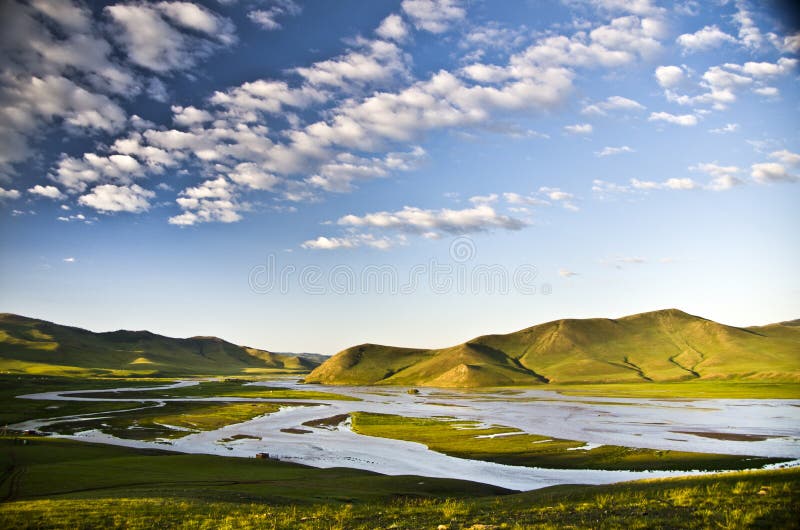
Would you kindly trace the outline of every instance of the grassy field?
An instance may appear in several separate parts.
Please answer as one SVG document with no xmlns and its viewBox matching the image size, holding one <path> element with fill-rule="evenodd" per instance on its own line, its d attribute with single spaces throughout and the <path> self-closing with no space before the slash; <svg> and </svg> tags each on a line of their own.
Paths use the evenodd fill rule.
<svg viewBox="0 0 800 530">
<path fill-rule="evenodd" d="M 96 429 L 119 438 L 142 440 L 152 440 L 160 438 L 176 439 L 198 431 L 213 430 L 232 424 L 244 422 L 263 415 L 276 412 L 280 409 L 281 403 L 225 403 L 203 402 L 194 403 L 180 402 L 170 402 L 162 406 L 154 406 L 118 413 L 89 420 L 59 422 L 48 426 L 44 430 L 57 432 L 61 434 L 70 434 L 89 429 Z"/>
<path fill-rule="evenodd" d="M 352 429 L 359 434 L 411 441 L 424 444 L 432 450 L 457 457 L 496 462 L 503 464 L 565 469 L 654 470 L 724 470 L 753 468 L 786 460 L 729 455 L 631 448 L 606 445 L 587 450 L 577 449 L 584 446 L 583 442 L 550 438 L 531 434 L 515 434 L 503 436 L 489 437 L 500 434 L 522 432 L 517 429 L 501 426 L 482 428 L 478 423 L 449 419 L 403 417 L 395 415 L 356 412 L 352 414 Z"/>
<path fill-rule="evenodd" d="M 564 319 L 542 324 L 504 335 L 485 335 L 452 347 L 427 350 L 365 344 L 343 350 L 312 371 L 306 381 L 330 384 L 371 384 L 440 387 L 488 387 L 543 384 L 548 385 L 712 381 L 722 380 L 800 383 L 800 327 L 792 322 L 749 328 L 727 326 L 674 309 L 632 315 L 617 319 Z"/>
<path fill-rule="evenodd" d="M 162 390 L 141 391 L 120 393 L 110 392 L 95 392 L 84 395 L 85 397 L 106 398 L 156 399 L 171 398 L 227 397 L 276 399 L 307 399 L 360 401 L 359 398 L 328 392 L 312 390 L 297 390 L 275 387 L 246 385 L 254 380 L 242 379 L 227 379 L 223 381 L 210 381 L 191 386 Z"/>
<path fill-rule="evenodd" d="M 103 403 L 64 401 L 17 399 L 16 396 L 28 394 L 57 391 L 101 389 L 120 387 L 145 387 L 170 384 L 173 380 L 156 379 L 151 380 L 101 379 L 89 379 L 66 377 L 0 374 L 0 399 L 4 405 L 0 409 L 0 426 L 11 424 L 31 419 L 59 417 L 63 416 L 126 409 L 139 405 L 134 402 L 111 402 Z"/>
<path fill-rule="evenodd" d="M 33 439 L 30 446 L 14 445 L 10 439 L 0 439 L 5 473 L 0 484 L 0 528 L 124 528 L 131 529 L 162 528 L 212 529 L 221 528 L 298 528 L 312 530 L 395 528 L 416 530 L 444 525 L 449 529 L 532 528 L 799 528 L 796 515 L 800 510 L 800 470 L 794 469 L 643 481 L 607 486 L 561 486 L 517 494 L 478 484 L 416 477 L 387 477 L 349 469 L 320 470 L 272 461 L 173 454 L 85 444 L 61 440 Z"/>
<path fill-rule="evenodd" d="M 800 399 L 800 383 L 761 382 L 757 381 L 699 380 L 700 381 L 619 384 L 571 385 L 548 385 L 542 389 L 557 391 L 566 395 L 644 398 L 683 399 L 726 399 Z"/>
</svg>

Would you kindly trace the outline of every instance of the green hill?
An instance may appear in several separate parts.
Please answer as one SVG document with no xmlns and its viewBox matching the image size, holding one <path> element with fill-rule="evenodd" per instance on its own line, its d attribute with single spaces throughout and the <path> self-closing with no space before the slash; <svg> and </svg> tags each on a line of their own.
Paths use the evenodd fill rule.
<svg viewBox="0 0 800 530">
<path fill-rule="evenodd" d="M 118 331 L 99 333 L 3 312 L 0 316 L 0 372 L 75 375 L 138 375 L 161 376 L 194 375 L 227 375 L 253 373 L 269 370 L 307 372 L 321 363 L 312 356 L 277 353 L 236 345 L 215 337 L 170 338 L 145 331 Z"/>
<path fill-rule="evenodd" d="M 668 309 L 613 319 L 566 319 L 541 324 L 510 334 L 481 336 L 457 346 L 441 349 L 410 349 L 366 344 L 345 350 L 332 357 L 305 377 L 305 382 L 331 384 L 372 384 L 462 387 L 525 385 L 544 383 L 611 383 L 735 379 L 781 382 L 800 382 L 800 321 L 785 322 L 761 327 L 741 328 L 724 325 L 674 309 Z"/>
</svg>

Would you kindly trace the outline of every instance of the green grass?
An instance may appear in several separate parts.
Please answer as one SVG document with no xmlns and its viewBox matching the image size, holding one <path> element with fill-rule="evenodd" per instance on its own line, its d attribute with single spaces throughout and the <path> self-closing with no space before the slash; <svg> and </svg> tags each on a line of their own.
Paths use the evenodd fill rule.
<svg viewBox="0 0 800 530">
<path fill-rule="evenodd" d="M 521 432 L 517 429 L 501 426 L 482 428 L 478 423 L 447 419 L 407 417 L 395 415 L 355 412 L 352 416 L 352 429 L 359 434 L 410 441 L 421 443 L 435 451 L 457 457 L 523 466 L 564 469 L 651 470 L 721 470 L 754 468 L 787 460 L 743 456 L 631 448 L 606 445 L 587 450 L 574 450 L 585 445 L 583 442 L 559 439 L 530 434 L 518 434 L 488 438 L 484 436 L 506 433 Z"/>
<path fill-rule="evenodd" d="M 108 402 L 104 403 L 67 401 L 19 399 L 15 397 L 20 395 L 56 391 L 103 389 L 119 387 L 153 386 L 160 384 L 169 384 L 172 380 L 81 379 L 64 377 L 0 374 L 0 401 L 3 405 L 0 409 L 0 426 L 7 425 L 37 418 L 48 418 L 107 411 L 119 410 L 139 406 L 134 402 Z"/>
<path fill-rule="evenodd" d="M 203 402 L 169 402 L 162 406 L 151 406 L 144 409 L 118 413 L 87 421 L 61 422 L 47 426 L 42 430 L 64 434 L 70 434 L 89 429 L 97 429 L 107 434 L 126 439 L 149 440 L 160 438 L 176 439 L 198 431 L 214 430 L 225 426 L 247 421 L 259 416 L 276 412 L 280 409 L 281 403 L 225 403 Z M 171 429 L 170 426 L 178 427 L 186 430 Z"/>
<path fill-rule="evenodd" d="M 640 398 L 688 399 L 723 399 L 727 398 L 744 399 L 800 399 L 800 383 L 784 383 L 749 381 L 727 381 L 723 380 L 707 381 L 699 381 L 653 383 L 576 385 L 549 385 L 544 389 L 557 391 L 565 395 Z"/>
<path fill-rule="evenodd" d="M 800 510 L 800 470 L 792 469 L 641 481 L 607 486 L 560 486 L 508 496 L 496 488 L 458 481 L 411 477 L 388 477 L 347 469 L 323 470 L 271 461 L 171 454 L 53 440 L 35 440 L 29 446 L 11 445 L 11 440 L 0 440 L 6 471 L 0 486 L 0 528 L 106 528 L 178 528 L 195 529 L 298 528 L 312 530 L 393 528 L 417 530 L 445 525 L 450 529 L 489 527 L 514 529 L 531 528 L 684 528 L 688 529 L 799 528 L 796 515 Z"/>
<path fill-rule="evenodd" d="M 268 399 L 307 399 L 360 401 L 359 398 L 328 392 L 311 390 L 297 390 L 274 387 L 247 385 L 250 380 L 234 380 L 203 382 L 196 385 L 164 390 L 142 391 L 118 393 L 112 392 L 98 392 L 89 394 L 85 397 L 110 398 L 152 399 L 173 398 L 220 397 L 230 397 Z"/>
<path fill-rule="evenodd" d="M 298 374 L 307 372 L 318 365 L 318 361 L 290 354 L 280 354 L 233 344 L 215 337 L 170 338 L 145 331 L 119 331 L 99 333 L 12 314 L 0 313 L 0 373 L 91 377 L 102 376 L 123 377 L 227 375 L 257 373 L 267 370 Z"/>
<path fill-rule="evenodd" d="M 639 314 L 617 319 L 565 319 L 538 325 L 511 334 L 482 336 L 453 347 L 433 350 L 399 348 L 370 344 L 361 345 L 342 351 L 311 372 L 305 381 L 332 384 L 375 384 L 442 387 L 483 387 L 544 384 L 605 384 L 695 381 L 800 383 L 800 326 L 781 324 L 752 328 L 731 327 L 672 309 Z"/>
</svg>

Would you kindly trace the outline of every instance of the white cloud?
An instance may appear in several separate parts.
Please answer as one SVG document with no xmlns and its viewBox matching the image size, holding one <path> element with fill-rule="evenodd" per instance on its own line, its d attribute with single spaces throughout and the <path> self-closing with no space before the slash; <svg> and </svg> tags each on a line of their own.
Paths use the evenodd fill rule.
<svg viewBox="0 0 800 530">
<path fill-rule="evenodd" d="M 176 124 L 181 126 L 190 127 L 214 120 L 213 115 L 207 111 L 190 106 L 185 107 L 172 105 L 171 110 L 173 113 L 173 120 Z"/>
<path fill-rule="evenodd" d="M 777 163 L 758 163 L 751 166 L 751 175 L 755 181 L 761 184 L 785 182 L 797 182 L 800 178 L 796 175 L 790 174 L 784 165 Z"/>
<path fill-rule="evenodd" d="M 395 14 L 391 14 L 384 19 L 376 30 L 376 34 L 383 39 L 392 40 L 399 42 L 404 41 L 408 34 L 408 29 L 401 16 Z"/>
<path fill-rule="evenodd" d="M 724 166 L 714 163 L 699 163 L 689 167 L 690 171 L 700 172 L 705 173 L 713 177 L 713 178 L 705 188 L 715 191 L 724 191 L 744 183 L 737 175 L 742 171 L 738 166 Z"/>
<path fill-rule="evenodd" d="M 370 83 L 385 83 L 406 74 L 404 55 L 398 46 L 394 43 L 382 40 L 359 40 L 359 48 L 333 59 L 317 62 L 308 67 L 301 67 L 294 70 L 312 86 L 331 86 L 343 89 L 352 83 L 359 85 Z"/>
<path fill-rule="evenodd" d="M 783 164 L 795 167 L 800 166 L 800 154 L 789 151 L 784 149 L 784 150 L 775 151 L 769 154 L 769 157 L 777 160 Z"/>
<path fill-rule="evenodd" d="M 17 199 L 22 195 L 19 191 L 15 189 L 6 189 L 0 186 L 0 200 L 8 199 L 13 200 Z"/>
<path fill-rule="evenodd" d="M 776 87 L 772 87 L 766 86 L 768 87 L 763 87 L 753 88 L 753 92 L 759 95 L 772 98 L 778 97 L 780 93 Z"/>
<path fill-rule="evenodd" d="M 587 114 L 605 115 L 609 111 L 614 111 L 618 110 L 625 111 L 634 111 L 643 110 L 645 107 L 636 101 L 631 99 L 619 96 L 612 96 L 601 102 L 585 106 L 582 110 L 582 113 Z"/>
<path fill-rule="evenodd" d="M 385 237 L 376 237 L 371 234 L 352 234 L 342 237 L 329 237 L 321 236 L 312 240 L 308 240 L 301 244 L 303 249 L 325 250 L 350 249 L 365 246 L 385 250 L 394 246 L 395 242 Z"/>
<path fill-rule="evenodd" d="M 302 10 L 298 4 L 292 0 L 278 0 L 273 6 L 268 9 L 254 10 L 250 11 L 247 15 L 250 20 L 265 30 L 270 31 L 279 29 L 282 27 L 277 19 L 285 16 L 296 16 L 300 14 Z"/>
<path fill-rule="evenodd" d="M 62 261 L 68 263 L 74 263 L 76 262 L 76 258 L 72 257 L 67 257 L 62 259 Z"/>
<path fill-rule="evenodd" d="M 78 200 L 79 203 L 105 213 L 112 212 L 123 212 L 140 213 L 148 210 L 150 206 L 148 199 L 155 197 L 155 192 L 144 189 L 135 184 L 128 186 L 119 186 L 111 184 L 104 184 L 94 187 L 88 194 L 80 196 Z"/>
<path fill-rule="evenodd" d="M 38 185 L 38 184 L 28 189 L 29 193 L 37 195 L 51 199 L 56 200 L 64 198 L 64 196 L 58 188 L 50 185 L 46 186 Z"/>
<path fill-rule="evenodd" d="M 723 134 L 735 132 L 739 129 L 739 125 L 735 123 L 729 123 L 719 128 L 711 129 L 710 130 L 711 133 L 719 134 Z"/>
<path fill-rule="evenodd" d="M 104 8 L 118 29 L 114 35 L 116 39 L 125 49 L 130 60 L 137 65 L 159 73 L 187 69 L 195 65 L 198 60 L 209 55 L 220 46 L 227 46 L 236 42 L 233 23 L 207 9 L 188 2 L 160 2 L 155 4 L 116 4 Z M 193 30 L 195 34 L 191 34 L 178 28 Z M 196 36 L 201 32 L 205 37 Z"/>
<path fill-rule="evenodd" d="M 720 30 L 715 24 L 711 26 L 706 26 L 694 33 L 690 34 L 682 34 L 675 41 L 687 51 L 698 51 L 716 47 L 726 42 L 736 42 L 735 38 Z"/>
<path fill-rule="evenodd" d="M 415 27 L 434 33 L 442 33 L 448 30 L 453 23 L 465 18 L 466 12 L 461 5 L 460 0 L 403 0 L 401 4 L 402 10 L 412 21 Z"/>
<path fill-rule="evenodd" d="M 601 151 L 595 152 L 596 156 L 603 157 L 615 155 L 625 153 L 629 153 L 634 152 L 634 149 L 626 145 L 618 147 L 605 146 Z"/>
<path fill-rule="evenodd" d="M 669 66 L 659 66 L 655 72 L 655 76 L 660 86 L 667 89 L 672 88 L 682 83 L 685 77 L 684 70 L 680 67 L 671 65 Z"/>
<path fill-rule="evenodd" d="M 689 190 L 696 189 L 698 186 L 692 179 L 688 178 L 670 178 L 664 182 L 664 187 L 668 189 L 679 190 Z"/>
<path fill-rule="evenodd" d="M 743 0 L 737 0 L 735 3 L 737 10 L 732 19 L 739 25 L 738 35 L 742 44 L 747 47 L 752 49 L 756 49 L 760 47 L 763 41 L 763 37 L 750 12 L 747 8 L 747 3 Z"/>
<path fill-rule="evenodd" d="M 413 148 L 408 152 L 390 152 L 381 158 L 375 157 L 369 158 L 356 156 L 350 153 L 340 153 L 333 161 L 322 164 L 316 173 L 305 180 L 309 185 L 331 192 L 347 192 L 353 190 L 353 182 L 377 178 L 382 178 L 399 171 L 408 171 L 416 168 L 419 162 L 426 155 L 425 150 L 418 146 Z"/>
<path fill-rule="evenodd" d="M 683 115 L 675 115 L 665 112 L 653 112 L 648 119 L 650 121 L 663 121 L 682 126 L 693 126 L 698 123 L 697 116 L 685 114 Z"/>
<path fill-rule="evenodd" d="M 770 41 L 781 53 L 796 54 L 800 52 L 800 31 L 791 35 L 781 37 L 772 32 L 767 35 Z"/>
<path fill-rule="evenodd" d="M 209 222 L 217 222 L 230 223 L 239 221 L 241 217 L 238 211 L 246 206 L 237 203 L 232 184 L 222 177 L 212 180 L 207 180 L 195 187 L 189 187 L 183 190 L 176 202 L 184 211 L 183 213 L 169 218 L 169 224 L 183 226 Z"/>
<path fill-rule="evenodd" d="M 179 26 L 206 34 L 208 36 L 218 40 L 224 44 L 229 45 L 236 42 L 235 29 L 231 21 L 220 16 L 203 7 L 193 3 L 180 1 L 174 2 L 162 2 L 155 3 L 155 7 L 173 23 Z"/>
<path fill-rule="evenodd" d="M 249 162 L 239 164 L 227 175 L 230 179 L 238 184 L 257 190 L 271 190 L 280 182 L 279 178 L 264 169 L 257 164 Z"/>
<path fill-rule="evenodd" d="M 634 178 L 630 181 L 633 188 L 640 190 L 654 190 L 659 189 L 682 190 L 689 190 L 696 189 L 700 186 L 690 178 L 670 178 L 663 182 L 645 181 Z"/>
<path fill-rule="evenodd" d="M 590 124 L 585 123 L 581 124 L 576 124 L 572 125 L 564 126 L 564 130 L 568 133 L 578 135 L 584 135 L 591 134 L 593 130 L 593 126 Z"/>
<path fill-rule="evenodd" d="M 485 231 L 496 228 L 510 230 L 518 230 L 527 225 L 522 220 L 499 214 L 489 204 L 479 204 L 472 207 L 459 210 L 447 209 L 429 210 L 406 206 L 401 211 L 389 212 L 384 211 L 365 214 L 364 216 L 348 215 L 342 217 L 337 221 L 338 225 L 365 228 L 393 229 L 398 231 L 420 234 L 430 232 L 442 232 L 450 234 L 460 234 Z"/>
<path fill-rule="evenodd" d="M 605 199 L 617 194 L 626 194 L 631 192 L 630 186 L 628 186 L 606 181 L 599 179 L 592 180 L 592 190 L 600 199 Z"/>
<path fill-rule="evenodd" d="M 502 194 L 507 203 L 515 205 L 530 206 L 547 206 L 551 204 L 547 201 L 534 196 L 526 196 L 511 192 L 507 192 Z"/>
<path fill-rule="evenodd" d="M 614 12 L 624 12 L 644 16 L 659 16 L 663 13 L 664 9 L 653 4 L 652 0 L 589 0 L 590 3 L 600 8 Z"/>
</svg>

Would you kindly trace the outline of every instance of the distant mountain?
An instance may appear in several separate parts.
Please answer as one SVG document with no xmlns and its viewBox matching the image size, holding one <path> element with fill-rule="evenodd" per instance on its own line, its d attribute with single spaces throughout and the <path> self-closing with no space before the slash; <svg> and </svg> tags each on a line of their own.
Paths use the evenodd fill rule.
<svg viewBox="0 0 800 530">
<path fill-rule="evenodd" d="M 200 336 L 182 339 L 162 336 L 146 331 L 118 331 L 99 333 L 3 312 L 0 316 L 0 373 L 33 373 L 89 375 L 95 374 L 138 375 L 226 375 L 256 373 L 271 369 L 306 373 L 323 362 L 314 354 L 299 354 L 277 353 L 233 344 L 216 337 Z"/>
<path fill-rule="evenodd" d="M 617 319 L 564 319 L 537 325 L 508 335 L 485 335 L 453 347 L 441 349 L 413 349 L 367 344 L 352 347 L 338 353 L 310 373 L 304 381 L 311 383 L 338 384 L 367 384 L 460 387 L 523 385 L 543 383 L 674 381 L 697 379 L 743 379 L 800 382 L 800 320 L 758 327 L 740 328 L 724 325 L 674 309 L 670 309 L 633 315 Z"/>
</svg>

